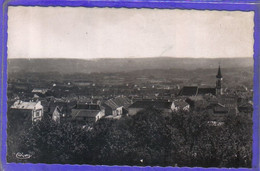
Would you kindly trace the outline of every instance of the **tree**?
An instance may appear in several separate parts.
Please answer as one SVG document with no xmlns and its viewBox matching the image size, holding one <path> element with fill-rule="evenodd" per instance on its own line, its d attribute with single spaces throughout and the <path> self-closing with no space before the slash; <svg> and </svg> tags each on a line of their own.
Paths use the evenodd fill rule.
<svg viewBox="0 0 260 171">
<path fill-rule="evenodd" d="M 32 128 L 31 128 L 25 133 L 20 137 L 20 144 L 19 148 L 21 152 L 30 154 L 33 156 L 27 160 L 28 162 L 39 163 L 72 163 L 85 162 L 81 159 L 85 158 L 85 154 L 87 154 L 88 148 L 87 144 L 89 136 L 88 132 L 70 123 L 59 124 L 51 120 L 45 119 L 34 124 Z"/>
<path fill-rule="evenodd" d="M 59 124 L 46 118 L 34 124 L 30 129 L 19 132 L 17 137 L 13 136 L 8 137 L 8 145 L 14 145 L 13 150 L 9 150 L 9 154 L 20 152 L 33 155 L 28 160 L 19 160 L 9 155 L 9 161 L 40 163 L 54 163 L 83 164 L 130 165 L 170 166 L 207 167 L 250 167 L 252 155 L 252 121 L 250 117 L 246 115 L 229 115 L 224 118 L 224 125 L 214 126 L 209 124 L 210 117 L 207 112 L 200 112 L 178 111 L 165 118 L 160 110 L 150 108 L 141 111 L 132 117 L 124 116 L 118 120 L 109 119 L 103 118 L 96 122 L 92 129 L 83 129 L 75 124 L 69 122 Z"/>
</svg>

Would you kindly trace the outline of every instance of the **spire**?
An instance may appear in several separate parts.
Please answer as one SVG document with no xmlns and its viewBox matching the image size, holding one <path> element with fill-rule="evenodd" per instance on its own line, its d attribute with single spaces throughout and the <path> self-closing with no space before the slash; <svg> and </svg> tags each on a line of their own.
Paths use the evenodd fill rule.
<svg viewBox="0 0 260 171">
<path fill-rule="evenodd" d="M 216 76 L 216 78 L 222 78 L 221 69 L 219 64 L 218 73 Z"/>
</svg>

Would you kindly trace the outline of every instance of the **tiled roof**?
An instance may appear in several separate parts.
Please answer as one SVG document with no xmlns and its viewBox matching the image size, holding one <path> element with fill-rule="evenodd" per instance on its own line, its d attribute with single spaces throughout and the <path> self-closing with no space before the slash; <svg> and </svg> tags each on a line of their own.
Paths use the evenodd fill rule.
<svg viewBox="0 0 260 171">
<path fill-rule="evenodd" d="M 198 91 L 198 87 L 196 86 L 185 86 L 181 89 L 180 94 L 182 96 L 193 96 L 197 95 Z"/>
<path fill-rule="evenodd" d="M 215 95 L 216 93 L 216 89 L 214 88 L 199 88 L 198 90 L 198 94 L 205 95 L 206 94 L 210 94 Z"/>
<path fill-rule="evenodd" d="M 159 101 L 138 101 L 134 102 L 131 106 L 130 104 L 129 108 L 149 108 L 151 107 L 159 109 L 171 109 L 172 102 L 171 104 L 171 102 Z"/>
<path fill-rule="evenodd" d="M 93 110 L 80 110 L 74 109 L 71 114 L 71 115 L 73 119 L 77 117 L 86 117 L 90 118 L 88 117 L 93 117 L 93 118 L 97 116 L 97 114 L 101 111 Z"/>
<path fill-rule="evenodd" d="M 66 111 L 68 109 L 62 106 L 58 106 L 58 105 L 55 107 L 50 108 L 50 112 L 49 113 L 53 114 L 56 109 L 59 113 L 65 113 Z"/>
<path fill-rule="evenodd" d="M 99 105 L 95 104 L 77 104 L 76 107 L 76 109 L 82 109 L 95 110 L 99 110 L 100 111 L 101 110 Z"/>
<path fill-rule="evenodd" d="M 123 107 L 122 106 L 126 108 L 130 107 L 128 106 L 131 105 L 131 100 L 124 96 L 119 96 L 108 100 L 104 103 L 113 109 L 114 110 L 119 107 Z"/>
<path fill-rule="evenodd" d="M 33 110 L 37 103 L 38 102 L 24 102 L 19 100 L 15 102 L 11 107 L 11 108 L 16 109 L 24 109 Z"/>
</svg>

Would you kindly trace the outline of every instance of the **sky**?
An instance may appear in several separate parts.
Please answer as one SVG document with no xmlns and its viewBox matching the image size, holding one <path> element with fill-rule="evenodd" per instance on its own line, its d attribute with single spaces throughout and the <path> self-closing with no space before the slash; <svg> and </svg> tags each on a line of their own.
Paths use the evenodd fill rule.
<svg viewBox="0 0 260 171">
<path fill-rule="evenodd" d="M 222 11 L 163 9 L 153 9 L 101 8 L 69 7 L 19 7 L 8 7 L 8 58 L 81 58 L 85 59 L 106 58 L 124 58 L 135 57 L 139 58 L 150 57 L 179 57 L 208 58 L 253 57 L 253 46 L 254 12 L 228 11 Z"/>
</svg>

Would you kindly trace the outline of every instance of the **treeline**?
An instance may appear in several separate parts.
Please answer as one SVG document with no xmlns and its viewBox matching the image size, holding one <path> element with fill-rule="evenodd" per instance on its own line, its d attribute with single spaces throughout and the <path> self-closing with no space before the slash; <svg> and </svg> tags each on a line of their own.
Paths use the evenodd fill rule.
<svg viewBox="0 0 260 171">
<path fill-rule="evenodd" d="M 7 158 L 8 162 L 50 163 L 71 164 L 110 165 L 164 166 L 193 167 L 251 167 L 252 151 L 252 119 L 247 115 L 227 116 L 224 121 L 225 124 L 221 126 L 213 126 L 208 124 L 209 116 L 207 113 L 185 112 L 172 113 L 170 117 L 164 118 L 160 111 L 153 109 L 147 109 L 131 117 L 125 116 L 118 120 L 102 119 L 97 122 L 92 129 L 78 127 L 72 123 L 63 123 L 59 124 L 47 119 L 41 121 L 37 123 L 32 127 L 26 130 L 20 131 L 19 135 L 8 135 L 8 154 Z M 30 159 L 17 159 L 15 155 L 18 152 L 31 155 Z"/>
</svg>

